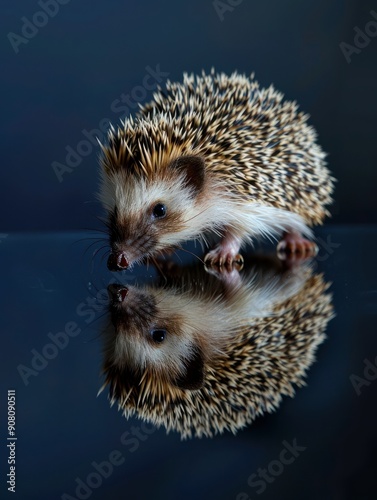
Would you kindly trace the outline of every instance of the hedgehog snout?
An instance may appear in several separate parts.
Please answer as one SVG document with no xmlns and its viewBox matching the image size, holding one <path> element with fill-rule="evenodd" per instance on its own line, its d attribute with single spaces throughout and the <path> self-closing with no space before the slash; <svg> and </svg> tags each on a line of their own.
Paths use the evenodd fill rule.
<svg viewBox="0 0 377 500">
<path fill-rule="evenodd" d="M 110 255 L 107 262 L 107 266 L 110 271 L 118 271 L 128 269 L 129 265 L 129 261 L 126 256 L 125 252 L 115 252 L 111 254 Z"/>
</svg>

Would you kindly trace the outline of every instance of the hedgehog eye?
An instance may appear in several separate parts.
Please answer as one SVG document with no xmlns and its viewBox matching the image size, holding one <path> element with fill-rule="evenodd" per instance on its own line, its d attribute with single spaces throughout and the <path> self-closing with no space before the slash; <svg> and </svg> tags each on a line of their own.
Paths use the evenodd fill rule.
<svg viewBox="0 0 377 500">
<path fill-rule="evenodd" d="M 164 204 L 160 203 L 157 203 L 153 209 L 153 213 L 152 211 L 154 217 L 160 219 L 166 216 L 166 207 Z"/>
<path fill-rule="evenodd" d="M 165 340 L 166 334 L 167 333 L 165 329 L 153 329 L 155 330 L 151 330 L 150 334 L 154 342 L 158 343 L 162 343 Z"/>
</svg>

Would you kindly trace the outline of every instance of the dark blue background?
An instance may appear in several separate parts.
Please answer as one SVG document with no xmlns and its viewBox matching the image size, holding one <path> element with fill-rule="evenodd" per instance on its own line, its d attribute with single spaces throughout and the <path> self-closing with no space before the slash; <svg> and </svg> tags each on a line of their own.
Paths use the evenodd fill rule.
<svg viewBox="0 0 377 500">
<path fill-rule="evenodd" d="M 94 130 L 104 117 L 116 122 L 121 115 L 110 108 L 122 93 L 129 94 L 144 78 L 147 66 L 154 68 L 158 65 L 172 80 L 181 79 L 183 71 L 196 72 L 213 67 L 220 71 L 254 72 L 263 85 L 275 84 L 288 98 L 297 100 L 303 110 L 311 114 L 311 122 L 318 130 L 320 143 L 329 154 L 329 164 L 337 179 L 336 202 L 333 208 L 334 222 L 370 222 L 376 220 L 375 186 L 376 128 L 377 40 L 373 39 L 359 54 L 353 54 L 349 65 L 339 46 L 341 42 L 353 43 L 355 25 L 363 28 L 372 18 L 369 10 L 377 8 L 377 4 L 368 1 L 310 0 L 305 2 L 269 0 L 263 2 L 243 1 L 220 20 L 211 0 L 169 1 L 110 1 L 69 0 L 44 27 L 15 53 L 7 37 L 9 31 L 21 35 L 24 15 L 29 21 L 41 8 L 35 0 L 3 0 L 1 13 L 2 109 L 0 197 L 4 206 L 0 213 L 0 230 L 48 230 L 99 227 L 94 216 L 100 209 L 91 203 L 98 185 L 97 151 L 95 147 L 71 173 L 66 173 L 60 184 L 51 166 L 54 161 L 65 163 L 66 145 L 75 148 L 84 137 L 81 130 Z"/>
</svg>

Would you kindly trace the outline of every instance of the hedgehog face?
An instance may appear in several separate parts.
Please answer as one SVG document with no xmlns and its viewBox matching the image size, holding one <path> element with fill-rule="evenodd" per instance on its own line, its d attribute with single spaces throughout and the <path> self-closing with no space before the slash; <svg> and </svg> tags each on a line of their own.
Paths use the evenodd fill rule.
<svg viewBox="0 0 377 500">
<path fill-rule="evenodd" d="M 182 388 L 194 389 L 200 387 L 203 382 L 203 357 L 198 342 L 193 333 L 183 327 L 183 319 L 172 304 L 172 294 L 147 289 L 141 290 L 131 287 L 126 287 L 119 285 L 110 285 L 108 289 L 111 300 L 111 315 L 116 334 L 112 346 L 112 356 L 114 365 L 118 367 L 141 373 L 146 369 Z"/>
<path fill-rule="evenodd" d="M 124 169 L 116 169 L 103 179 L 101 198 L 105 206 L 109 211 L 109 220 L 110 242 L 112 250 L 108 263 L 109 269 L 114 270 L 126 269 L 136 262 L 164 251 L 174 248 L 185 240 L 197 237 L 203 228 L 195 226 L 195 234 L 189 221 L 199 216 L 203 210 L 202 204 L 198 203 L 206 181 L 204 160 L 197 156 L 182 156 L 171 161 L 165 168 L 153 170 L 149 175 L 139 175 Z M 202 224 L 208 223 L 204 219 Z"/>
</svg>

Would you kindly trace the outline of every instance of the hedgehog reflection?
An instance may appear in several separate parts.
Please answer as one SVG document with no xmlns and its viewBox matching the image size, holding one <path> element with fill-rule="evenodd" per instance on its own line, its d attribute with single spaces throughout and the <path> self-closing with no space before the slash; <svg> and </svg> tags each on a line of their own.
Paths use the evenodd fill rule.
<svg viewBox="0 0 377 500">
<path fill-rule="evenodd" d="M 113 326 L 105 331 L 104 387 L 109 385 L 111 403 L 117 402 L 127 418 L 134 415 L 170 430 L 177 430 L 184 437 L 211 435 L 228 430 L 234 432 L 252 422 L 256 416 L 273 411 L 280 403 L 283 395 L 294 396 L 294 386 L 303 386 L 306 371 L 313 362 L 316 349 L 323 340 L 325 328 L 332 315 L 331 297 L 326 291 L 328 287 L 321 275 L 312 273 L 308 265 L 289 270 L 271 259 L 254 260 L 254 264 L 246 267 L 239 273 L 235 270 L 219 278 L 199 267 L 174 268 L 168 272 L 163 285 L 135 287 L 110 284 L 108 289 L 111 300 L 110 312 Z"/>
</svg>

